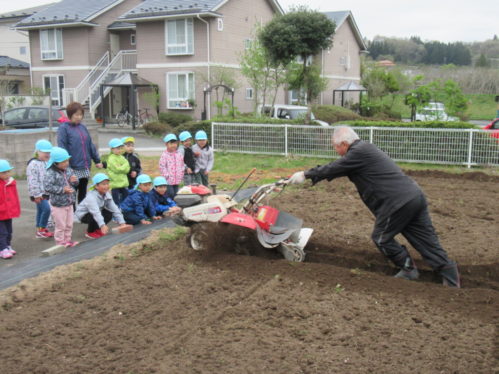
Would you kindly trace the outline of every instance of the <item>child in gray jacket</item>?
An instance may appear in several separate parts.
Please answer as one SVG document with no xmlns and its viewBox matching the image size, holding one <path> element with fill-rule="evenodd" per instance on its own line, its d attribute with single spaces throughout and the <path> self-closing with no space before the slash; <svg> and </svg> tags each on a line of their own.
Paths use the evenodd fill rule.
<svg viewBox="0 0 499 374">
<path fill-rule="evenodd" d="M 119 224 L 119 232 L 127 231 L 133 227 L 126 224 L 122 214 L 118 207 L 114 202 L 109 190 L 110 189 L 109 178 L 106 174 L 98 173 L 92 179 L 93 183 L 84 200 L 78 206 L 75 213 L 75 221 L 88 224 L 86 237 L 92 239 L 97 239 L 109 233 L 109 228 L 106 224 L 113 219 Z"/>
<path fill-rule="evenodd" d="M 196 182 L 203 185 L 208 186 L 209 184 L 209 174 L 213 168 L 214 162 L 214 155 L 213 148 L 208 144 L 208 140 L 206 132 L 200 129 L 195 135 L 196 144 L 192 147 L 192 151 L 195 157 L 195 169 L 194 171 Z"/>
</svg>

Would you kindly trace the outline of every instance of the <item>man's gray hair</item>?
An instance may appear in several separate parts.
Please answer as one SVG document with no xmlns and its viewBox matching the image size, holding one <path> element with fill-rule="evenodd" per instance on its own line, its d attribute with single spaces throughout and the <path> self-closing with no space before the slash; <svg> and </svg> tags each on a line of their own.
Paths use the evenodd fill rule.
<svg viewBox="0 0 499 374">
<path fill-rule="evenodd" d="M 335 127 L 332 139 L 333 140 L 333 144 L 338 145 L 344 142 L 350 145 L 355 141 L 359 139 L 360 139 L 358 135 L 352 128 L 348 126 L 342 125 L 343 126 L 339 126 Z"/>
</svg>

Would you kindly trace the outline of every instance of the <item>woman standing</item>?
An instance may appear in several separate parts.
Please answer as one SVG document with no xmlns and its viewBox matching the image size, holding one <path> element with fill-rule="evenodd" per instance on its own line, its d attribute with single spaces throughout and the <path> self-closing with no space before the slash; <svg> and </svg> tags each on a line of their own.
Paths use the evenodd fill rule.
<svg viewBox="0 0 499 374">
<path fill-rule="evenodd" d="M 70 166 L 79 180 L 77 191 L 77 199 L 79 203 L 85 198 L 87 189 L 88 181 L 90 174 L 92 159 L 98 169 L 103 167 L 97 150 L 85 125 L 81 123 L 84 113 L 84 109 L 80 103 L 73 102 L 67 105 L 66 110 L 69 121 L 60 125 L 58 129 L 58 146 L 67 150 L 70 155 Z"/>
</svg>

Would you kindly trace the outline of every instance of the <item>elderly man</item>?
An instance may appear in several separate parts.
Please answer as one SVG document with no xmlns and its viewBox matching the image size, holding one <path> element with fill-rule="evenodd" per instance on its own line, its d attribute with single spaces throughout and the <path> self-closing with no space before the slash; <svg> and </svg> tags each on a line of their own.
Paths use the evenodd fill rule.
<svg viewBox="0 0 499 374">
<path fill-rule="evenodd" d="M 290 183 L 297 184 L 309 179 L 315 184 L 324 179 L 330 181 L 336 178 L 346 176 L 354 183 L 362 200 L 376 218 L 373 232 L 371 237 L 378 249 L 394 263 L 400 270 L 395 277 L 413 280 L 419 278 L 419 273 L 406 247 L 398 243 L 394 238 L 400 232 L 431 267 L 442 276 L 444 285 L 452 287 L 460 287 L 459 273 L 456 263 L 450 260 L 440 244 L 429 214 L 424 194 L 416 182 L 404 174 L 389 156 L 372 144 L 360 140 L 356 132 L 347 126 L 340 126 L 335 128 L 332 140 L 335 151 L 342 157 L 326 165 L 295 173 L 290 179 Z"/>
</svg>

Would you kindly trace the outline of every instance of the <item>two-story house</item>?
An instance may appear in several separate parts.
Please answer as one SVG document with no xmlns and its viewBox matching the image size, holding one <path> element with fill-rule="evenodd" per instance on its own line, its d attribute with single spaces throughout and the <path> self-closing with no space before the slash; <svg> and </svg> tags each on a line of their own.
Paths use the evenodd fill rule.
<svg viewBox="0 0 499 374">
<path fill-rule="evenodd" d="M 242 112 L 250 112 L 254 105 L 252 89 L 240 72 L 239 62 L 241 54 L 252 36 L 257 24 L 262 25 L 271 20 L 274 15 L 284 13 L 277 0 L 143 0 L 63 0 L 16 24 L 18 29 L 29 31 L 31 50 L 31 70 L 33 85 L 50 89 L 53 105 L 64 105 L 73 100 L 86 103 L 93 114 L 98 113 L 102 100 L 100 87 L 126 73 L 132 73 L 158 87 L 160 111 L 181 111 L 200 119 L 203 110 L 209 119 L 214 104 L 214 98 L 205 92 L 211 81 L 215 69 L 227 69 L 235 76 L 237 83 L 234 93 L 234 105 Z M 359 51 L 364 47 L 350 12 L 337 22 L 337 34 L 333 48 L 322 53 L 323 75 L 331 79 L 330 93 L 339 80 L 360 79 L 360 65 L 357 61 Z M 106 117 L 112 117 L 128 104 L 131 93 L 129 87 L 112 88 L 107 86 L 104 92 Z M 140 107 L 152 105 L 146 103 L 144 90 L 138 91 L 137 98 Z M 349 70 L 338 64 L 337 58 L 349 56 Z M 283 90 L 275 101 L 283 104 L 286 100 Z M 329 92 L 324 94 L 322 102 L 331 104 Z M 336 46 L 345 46 L 342 50 L 335 52 Z"/>
</svg>

